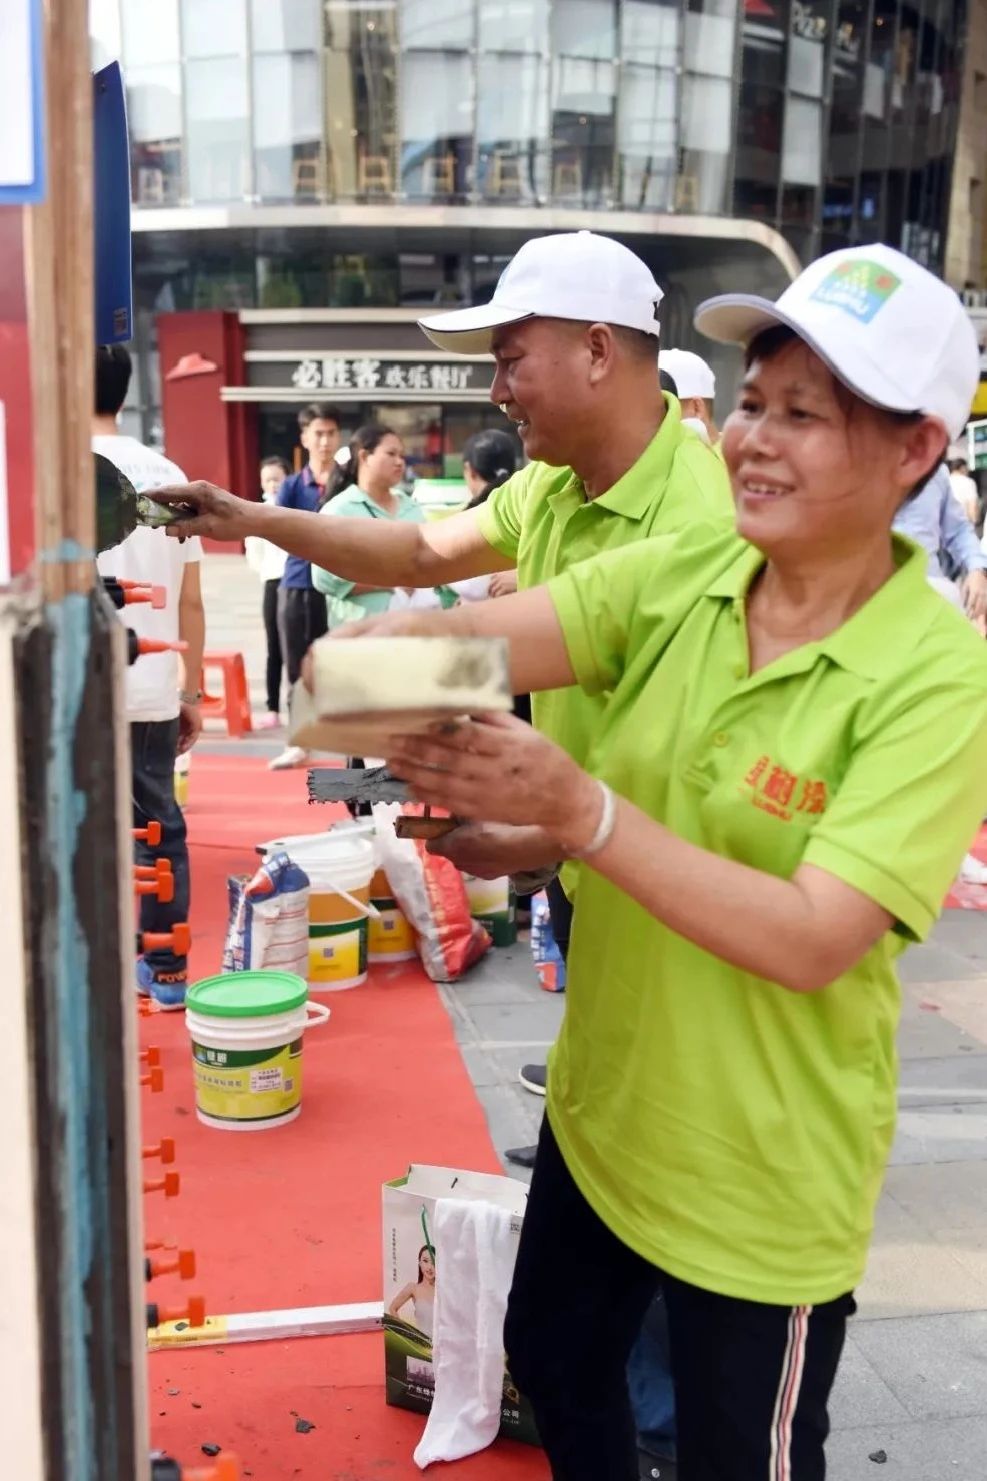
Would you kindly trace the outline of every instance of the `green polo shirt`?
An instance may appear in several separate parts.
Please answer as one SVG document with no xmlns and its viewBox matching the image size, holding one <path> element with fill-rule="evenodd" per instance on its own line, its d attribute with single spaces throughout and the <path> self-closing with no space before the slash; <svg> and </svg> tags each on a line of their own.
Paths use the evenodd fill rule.
<svg viewBox="0 0 987 1481">
<path fill-rule="evenodd" d="M 498 488 L 478 510 L 482 535 L 498 552 L 516 561 L 520 588 L 538 585 L 594 556 L 660 534 L 675 533 L 694 523 L 733 520 L 733 501 L 727 470 L 699 438 L 682 426 L 678 399 L 665 395 L 666 413 L 658 432 L 639 459 L 611 489 L 591 501 L 574 470 L 534 462 Z M 565 748 L 577 761 L 584 762 L 606 698 L 570 688 L 532 696 L 533 721 L 536 727 Z"/>
<path fill-rule="evenodd" d="M 366 493 L 355 484 L 322 506 L 321 514 L 327 517 L 343 516 L 368 518 L 389 521 L 425 522 L 424 508 L 400 489 L 391 490 L 396 503 L 394 514 L 387 513 Z M 350 613 L 344 604 L 351 603 L 360 608 L 365 617 L 387 612 L 393 595 L 389 590 L 367 592 L 356 596 L 352 595 L 354 583 L 313 565 L 312 576 L 314 588 L 324 594 L 329 602 L 330 626 L 337 625 L 333 620 L 333 603 L 337 604 L 339 622 L 349 620 L 357 614 Z"/>
<path fill-rule="evenodd" d="M 857 965 L 819 992 L 799 994 L 731 966 L 670 930 L 585 864 L 580 866 L 563 1029 L 551 1061 L 547 1112 L 567 1164 L 589 1203 L 623 1242 L 675 1276 L 716 1293 L 773 1304 L 822 1303 L 850 1290 L 860 1279 L 895 1120 L 899 988 L 893 962 L 908 941 L 925 937 L 986 808 L 987 644 L 925 581 L 925 553 L 896 538 L 897 573 L 840 629 L 749 674 L 744 597 L 764 557 L 734 534 L 703 538 L 696 530 L 581 564 L 549 585 L 578 680 L 588 693 L 612 692 L 590 759 L 590 769 L 677 835 L 726 858 L 786 879 L 804 862 L 822 868 L 878 902 L 897 922 Z"/>
</svg>

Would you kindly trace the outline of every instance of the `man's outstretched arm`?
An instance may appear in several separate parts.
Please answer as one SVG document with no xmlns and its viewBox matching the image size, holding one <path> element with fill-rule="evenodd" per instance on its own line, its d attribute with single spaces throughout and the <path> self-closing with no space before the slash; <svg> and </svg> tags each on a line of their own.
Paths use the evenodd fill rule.
<svg viewBox="0 0 987 1481">
<path fill-rule="evenodd" d="M 168 534 L 179 538 L 196 535 L 222 541 L 238 542 L 249 536 L 263 537 L 296 556 L 356 584 L 378 587 L 438 585 L 511 568 L 515 562 L 494 549 L 482 534 L 477 510 L 467 510 L 442 520 L 421 524 L 343 517 L 328 519 L 316 514 L 245 500 L 202 481 L 154 491 L 157 502 L 187 506 L 192 512 L 168 527 Z"/>
</svg>

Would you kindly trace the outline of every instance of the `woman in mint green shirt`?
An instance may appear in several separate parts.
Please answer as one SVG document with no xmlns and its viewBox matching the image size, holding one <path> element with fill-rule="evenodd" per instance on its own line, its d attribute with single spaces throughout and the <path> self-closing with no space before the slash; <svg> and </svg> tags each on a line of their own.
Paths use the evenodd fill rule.
<svg viewBox="0 0 987 1481">
<path fill-rule="evenodd" d="M 405 470 L 404 448 L 399 436 L 387 425 L 372 423 L 359 428 L 349 444 L 349 460 L 337 467 L 330 479 L 321 513 L 328 517 L 353 516 L 380 520 L 424 522 L 424 510 L 398 487 Z M 358 618 L 376 615 L 388 611 L 394 589 L 355 584 L 313 565 L 312 576 L 315 588 L 326 596 L 330 629 Z"/>
</svg>

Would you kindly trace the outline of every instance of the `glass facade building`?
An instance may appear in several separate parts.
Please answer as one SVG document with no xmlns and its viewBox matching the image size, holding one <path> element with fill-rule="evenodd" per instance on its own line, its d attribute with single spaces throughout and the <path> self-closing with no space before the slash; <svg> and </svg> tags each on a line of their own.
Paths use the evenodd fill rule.
<svg viewBox="0 0 987 1481">
<path fill-rule="evenodd" d="M 133 143 L 133 196 L 138 207 L 251 203 L 422 203 L 649 211 L 750 218 L 779 229 L 803 259 L 838 244 L 883 239 L 939 266 L 957 112 L 966 0 L 93 0 L 94 30 L 126 72 Z"/>
<path fill-rule="evenodd" d="M 306 317 L 347 314 L 353 331 L 340 342 L 347 351 L 367 342 L 411 354 L 397 330 L 423 307 L 483 302 L 520 243 L 537 233 L 587 227 L 609 231 L 643 256 L 664 288 L 663 341 L 700 350 L 713 361 L 728 401 L 736 368 L 732 351 L 696 342 L 691 313 L 711 293 L 735 290 L 777 295 L 802 262 L 840 245 L 883 240 L 942 270 L 968 0 L 89 0 L 95 64 L 120 59 L 128 92 L 134 212 L 135 369 L 127 426 L 145 439 L 161 441 L 166 399 L 158 351 L 160 315 L 221 312 L 270 316 L 263 353 L 289 352 Z M 284 389 L 253 413 L 263 425 L 292 422 Z M 454 398 L 437 417 L 441 439 L 460 439 Z M 387 312 L 392 327 L 371 332 L 366 321 Z"/>
</svg>

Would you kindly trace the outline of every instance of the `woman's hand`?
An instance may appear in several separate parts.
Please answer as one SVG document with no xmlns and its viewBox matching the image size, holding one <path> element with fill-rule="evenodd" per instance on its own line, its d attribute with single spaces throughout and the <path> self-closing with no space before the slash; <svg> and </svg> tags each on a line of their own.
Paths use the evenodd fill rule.
<svg viewBox="0 0 987 1481">
<path fill-rule="evenodd" d="M 427 843 L 427 852 L 450 859 L 459 869 L 480 878 L 495 879 L 507 875 L 555 866 L 559 862 L 558 845 L 544 830 L 536 826 L 518 827 L 503 824 L 464 823 Z"/>
<path fill-rule="evenodd" d="M 489 593 L 490 598 L 495 598 L 513 594 L 518 591 L 518 574 L 515 568 L 504 571 L 498 571 L 493 573 L 490 578 Z"/>
<path fill-rule="evenodd" d="M 603 804 L 599 785 L 559 747 L 513 716 L 490 714 L 457 725 L 432 729 L 428 734 L 396 737 L 387 764 L 393 773 L 407 782 L 416 800 L 448 809 L 452 814 L 473 821 L 542 827 L 563 853 L 578 851 L 592 840 L 600 820 Z"/>
<path fill-rule="evenodd" d="M 166 528 L 167 535 L 181 539 L 191 536 L 202 536 L 221 541 L 237 541 L 260 532 L 259 527 L 270 506 L 253 501 L 247 501 L 202 480 L 185 485 L 171 486 L 151 491 L 153 499 L 160 504 L 189 506 L 189 517 L 178 519 Z"/>
</svg>

